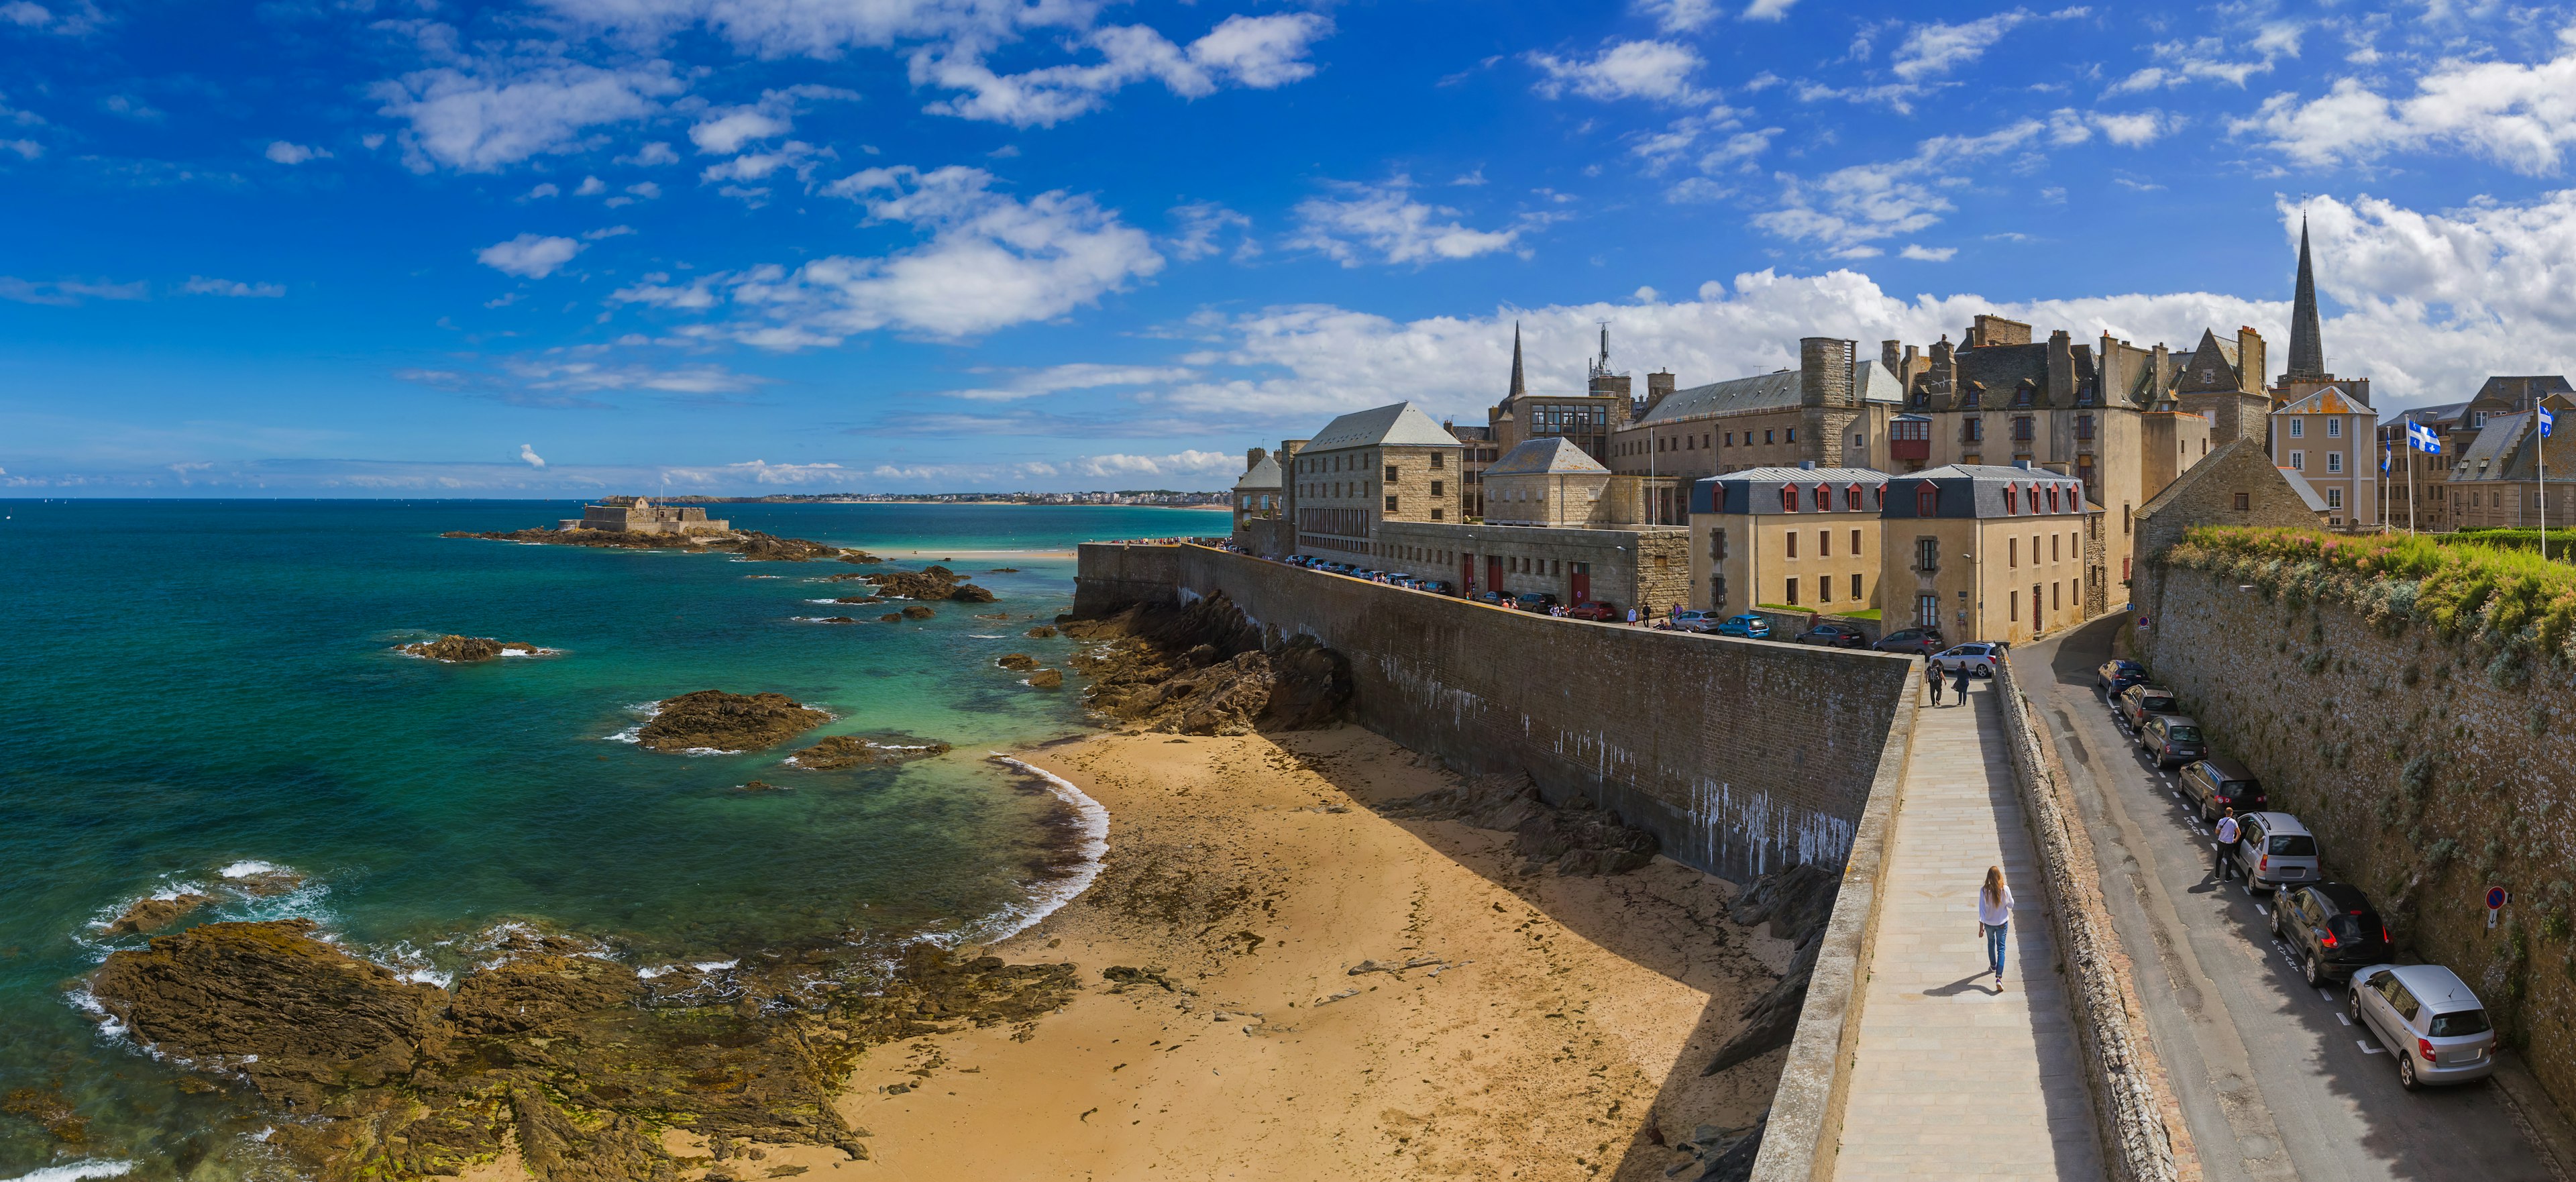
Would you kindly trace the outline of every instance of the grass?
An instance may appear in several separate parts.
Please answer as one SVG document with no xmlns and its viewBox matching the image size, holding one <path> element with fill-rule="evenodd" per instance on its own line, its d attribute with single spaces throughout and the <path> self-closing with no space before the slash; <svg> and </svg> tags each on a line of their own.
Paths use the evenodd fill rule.
<svg viewBox="0 0 2576 1182">
<path fill-rule="evenodd" d="M 2540 548 L 2540 531 L 2535 528 L 2499 528 L 2462 529 L 2448 534 L 2430 535 L 2444 544 L 2470 543 L 2504 549 L 2537 552 Z M 2555 529 L 2548 541 L 2548 558 L 2561 561 L 2576 560 L 2576 533 L 2566 529 Z"/>
<path fill-rule="evenodd" d="M 1880 609 L 1871 608 L 1864 610 L 1832 613 L 1840 618 L 1871 621 L 1875 622 L 1881 619 Z"/>
<path fill-rule="evenodd" d="M 2529 660 L 2547 660 L 2563 668 L 2576 667 L 2576 567 L 2544 560 L 2535 550 L 2488 543 L 2486 533 L 2444 538 L 2329 534 L 2316 530 L 2197 527 L 2158 560 L 2172 565 L 2200 570 L 2257 587 L 2269 597 L 2335 603 L 2352 608 L 2387 632 L 2418 623 L 2431 626 L 2444 641 L 2472 640 L 2494 652 L 2498 663 L 2490 675 L 2506 676 Z"/>
</svg>

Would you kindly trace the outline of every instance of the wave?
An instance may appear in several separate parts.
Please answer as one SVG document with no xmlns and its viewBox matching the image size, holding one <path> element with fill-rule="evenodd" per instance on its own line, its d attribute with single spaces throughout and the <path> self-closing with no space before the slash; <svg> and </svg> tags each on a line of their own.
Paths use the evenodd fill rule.
<svg viewBox="0 0 2576 1182">
<path fill-rule="evenodd" d="M 220 876 L 227 879 L 243 879 L 286 872 L 287 868 L 273 863 L 254 859 L 244 859 L 232 863 L 217 871 Z"/>
<path fill-rule="evenodd" d="M 135 1166 L 136 1162 L 120 1159 L 91 1159 L 67 1164 L 45 1167 L 3 1182 L 74 1182 L 78 1180 L 116 1177 L 128 1174 Z"/>
<path fill-rule="evenodd" d="M 983 639 L 1006 639 L 1006 636 L 997 634 L 967 634 L 970 638 Z"/>
<path fill-rule="evenodd" d="M 1011 906 L 985 921 L 978 934 L 985 943 L 998 943 L 1034 926 L 1088 889 L 1100 874 L 1109 848 L 1110 815 L 1106 808 L 1069 781 L 1049 771 L 1016 758 L 994 753 L 990 759 L 1038 778 L 1050 792 L 1071 809 L 1077 818 L 1079 862 L 1071 873 L 1036 886 L 1028 903 Z"/>
<path fill-rule="evenodd" d="M 626 705 L 625 709 L 631 712 L 641 714 L 643 720 L 633 725 L 604 737 L 604 740 L 633 744 L 640 743 L 640 730 L 661 712 L 662 708 L 658 700 Z"/>
</svg>

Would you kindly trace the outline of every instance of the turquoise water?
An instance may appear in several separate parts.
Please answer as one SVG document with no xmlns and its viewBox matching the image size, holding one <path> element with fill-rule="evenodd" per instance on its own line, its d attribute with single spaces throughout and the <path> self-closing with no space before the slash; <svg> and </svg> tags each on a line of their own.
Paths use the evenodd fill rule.
<svg viewBox="0 0 2576 1182">
<path fill-rule="evenodd" d="M 995 605 L 941 605 L 936 620 L 887 626 L 868 609 L 805 602 L 865 588 L 816 580 L 868 568 L 440 539 L 440 531 L 524 528 L 578 513 L 569 502 L 0 501 L 0 594 L 13 624 L 0 658 L 10 696 L 0 758 L 0 1089 L 57 1088 L 92 1120 L 86 1152 L 63 1153 L 27 1121 L 0 1113 L 0 1180 L 88 1161 L 133 1161 L 135 1178 L 259 1173 L 244 1134 L 260 1126 L 233 1098 L 183 1095 L 166 1068 L 95 1030 L 70 987 L 114 947 L 95 926 L 140 896 L 198 885 L 220 900 L 198 919 L 307 914 L 387 964 L 451 972 L 475 933 L 522 921 L 597 938 L 638 964 L 727 958 L 775 942 L 878 931 L 987 936 L 1028 912 L 1061 805 L 986 764 L 987 751 L 1081 731 L 1073 695 L 1031 690 L 990 660 L 1020 650 L 1060 665 L 1066 642 L 1021 635 L 1070 604 L 1073 545 L 1080 540 L 1214 531 L 1223 516 L 1189 510 L 949 506 L 723 506 L 737 526 L 871 549 L 906 567 L 945 559 L 993 590 Z M 642 721 L 636 705 L 700 688 L 783 692 L 838 719 L 770 752 L 697 757 L 653 753 L 612 737 Z M 954 754 L 895 769 L 817 774 L 778 766 L 779 758 L 821 734 L 887 731 L 953 742 Z M 391 654 L 393 644 L 448 631 L 539 643 L 564 654 L 452 667 Z M 303 890 L 261 900 L 227 888 L 224 869 L 262 862 L 309 876 Z M 838 627 L 796 621 L 836 613 L 871 621 Z M 755 777 L 790 790 L 740 792 Z"/>
</svg>

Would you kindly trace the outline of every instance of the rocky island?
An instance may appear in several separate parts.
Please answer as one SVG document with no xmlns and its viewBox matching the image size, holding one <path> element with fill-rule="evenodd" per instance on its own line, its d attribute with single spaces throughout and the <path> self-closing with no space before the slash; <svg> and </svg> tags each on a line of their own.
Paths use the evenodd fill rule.
<svg viewBox="0 0 2576 1182">
<path fill-rule="evenodd" d="M 780 537 L 759 531 L 730 529 L 728 521 L 708 518 L 703 508 L 660 506 L 643 497 L 617 496 L 586 506 L 582 518 L 564 519 L 554 528 L 537 527 L 512 531 L 449 531 L 441 537 L 510 541 L 531 544 L 637 549 L 674 549 L 729 552 L 744 560 L 802 562 L 828 558 L 858 564 L 873 564 L 881 560 L 865 552 L 802 539 Z"/>
<path fill-rule="evenodd" d="M 525 642 L 503 642 L 490 638 L 449 634 L 432 641 L 418 642 L 397 646 L 397 651 L 410 655 L 444 663 L 471 663 L 494 659 L 513 654 L 524 656 L 552 655 L 558 651 Z"/>
<path fill-rule="evenodd" d="M 655 715 L 639 729 L 636 742 L 649 749 L 662 752 L 713 751 L 742 751 L 770 746 L 832 719 L 829 713 L 803 705 L 773 691 L 741 696 L 718 690 L 701 690 L 658 702 Z"/>
<path fill-rule="evenodd" d="M 889 766 L 944 754 L 952 750 L 951 744 L 904 735 L 880 735 L 871 737 L 851 736 L 830 736 L 792 755 L 783 762 L 802 769 L 824 771 L 877 766 Z"/>
</svg>

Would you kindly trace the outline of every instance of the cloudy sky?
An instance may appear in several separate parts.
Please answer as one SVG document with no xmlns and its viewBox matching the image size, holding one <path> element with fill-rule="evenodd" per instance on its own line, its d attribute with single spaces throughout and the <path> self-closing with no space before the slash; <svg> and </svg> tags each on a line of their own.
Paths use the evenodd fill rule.
<svg viewBox="0 0 2576 1182">
<path fill-rule="evenodd" d="M 1525 329 L 1534 388 L 1577 389 L 1599 320 L 1611 322 L 1613 365 L 1696 383 L 1778 368 L 1805 334 L 1929 343 L 1987 309 L 2076 333 L 2180 344 L 2245 323 L 2284 338 L 2298 219 L 2314 227 L 2331 369 L 2372 378 L 2383 409 L 2466 397 L 2485 374 L 2576 370 L 2576 12 L 2472 3 L 2050 7 L 1796 0 L 1489 3 L 1001 0 L 0 0 L 0 481 L 0 494 L 568 495 L 609 489 L 719 492 L 1222 486 L 1249 445 L 1310 433 L 1334 412 L 1402 399 L 1477 422 L 1504 384 L 1512 323 Z"/>
</svg>

